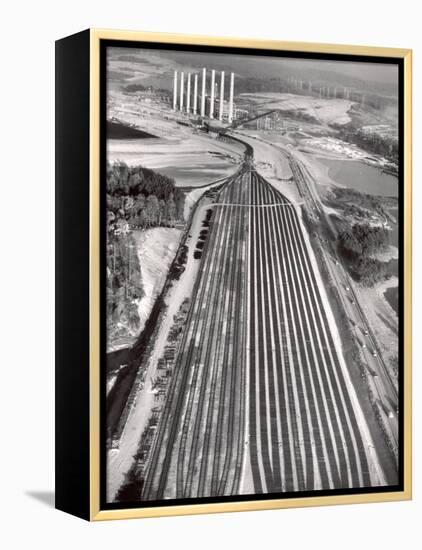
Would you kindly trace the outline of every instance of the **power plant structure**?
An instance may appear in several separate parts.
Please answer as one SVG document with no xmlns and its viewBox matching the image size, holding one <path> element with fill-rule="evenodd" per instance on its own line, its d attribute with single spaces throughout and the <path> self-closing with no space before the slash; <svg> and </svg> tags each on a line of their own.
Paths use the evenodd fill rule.
<svg viewBox="0 0 422 550">
<path fill-rule="evenodd" d="M 197 113 L 197 108 L 198 90 L 198 76 L 196 73 L 194 76 L 194 95 L 193 110 L 193 114 L 196 115 Z M 177 73 L 176 76 L 177 78 Z"/>
<path fill-rule="evenodd" d="M 362 94 L 355 93 L 348 88 L 344 87 L 330 86 L 322 86 L 320 83 L 309 80 L 306 84 L 303 80 L 292 77 L 288 77 L 286 81 L 284 81 L 286 86 L 287 92 L 315 96 L 317 96 L 321 99 L 325 98 L 330 99 L 345 99 L 350 100 L 353 94 L 356 100 L 364 104 L 364 100 Z"/>
<path fill-rule="evenodd" d="M 211 84 L 210 97 L 209 118 L 212 119 L 214 118 L 214 108 L 215 88 L 215 70 L 211 70 Z"/>
<path fill-rule="evenodd" d="M 232 123 L 235 117 L 234 92 L 234 74 L 232 71 L 230 75 L 229 97 L 225 100 L 225 71 L 220 72 L 219 87 L 216 81 L 216 72 L 213 68 L 210 72 L 210 88 L 207 95 L 207 74 L 210 71 L 203 67 L 201 78 L 201 92 L 199 92 L 199 81 L 200 73 L 194 74 L 188 73 L 186 77 L 184 72 L 174 71 L 173 97 L 173 110 L 183 112 L 187 114 L 199 115 L 204 118 L 207 116 L 211 119 L 218 119 L 220 123 Z"/>
</svg>

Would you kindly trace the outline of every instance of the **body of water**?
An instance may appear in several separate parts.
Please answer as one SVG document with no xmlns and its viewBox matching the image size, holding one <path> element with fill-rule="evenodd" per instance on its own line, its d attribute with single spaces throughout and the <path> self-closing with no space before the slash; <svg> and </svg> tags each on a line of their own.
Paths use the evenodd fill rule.
<svg viewBox="0 0 422 550">
<path fill-rule="evenodd" d="M 364 193 L 383 196 L 398 197 L 398 178 L 390 174 L 384 173 L 381 169 L 364 163 L 359 161 L 319 158 L 318 161 L 328 167 L 328 176 L 335 182 L 345 187 L 351 188 Z"/>
<path fill-rule="evenodd" d="M 342 186 L 354 189 L 360 192 L 375 195 L 393 197 L 398 197 L 398 178 L 390 174 L 385 173 L 378 168 L 371 166 L 359 161 L 339 160 L 321 158 L 317 159 L 323 164 L 328 167 L 328 175 L 335 182 Z M 398 315 L 399 313 L 399 287 L 389 287 L 384 293 L 385 298 Z M 398 248 L 398 224 L 394 224 L 390 236 L 390 243 Z M 399 264 L 397 260 L 392 259 L 388 265 L 388 270 L 391 275 L 398 277 L 398 270 Z M 390 210 L 393 216 L 398 220 L 398 208 L 391 208 Z"/>
</svg>

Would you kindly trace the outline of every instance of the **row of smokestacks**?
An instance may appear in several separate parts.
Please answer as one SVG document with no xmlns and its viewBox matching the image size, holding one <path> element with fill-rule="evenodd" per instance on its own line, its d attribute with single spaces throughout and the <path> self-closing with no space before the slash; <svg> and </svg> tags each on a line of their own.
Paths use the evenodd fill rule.
<svg viewBox="0 0 422 550">
<path fill-rule="evenodd" d="M 316 95 L 322 98 L 331 98 L 335 99 L 338 98 L 350 100 L 364 104 L 366 99 L 364 93 L 358 92 L 342 86 L 323 86 L 312 82 L 290 77 L 287 80 L 287 92 L 298 92 L 306 94 Z"/>
<path fill-rule="evenodd" d="M 222 122 L 225 117 L 224 108 L 225 103 L 224 99 L 225 87 L 225 71 L 220 71 L 220 85 L 217 101 L 216 94 L 216 71 L 211 69 L 211 82 L 209 95 L 207 95 L 206 90 L 207 69 L 203 67 L 201 78 L 201 90 L 199 93 L 199 75 L 188 73 L 185 79 L 185 73 L 183 72 L 174 71 L 173 109 L 188 113 L 198 114 L 203 117 L 207 116 L 206 110 L 210 119 L 217 117 Z M 230 73 L 230 81 L 227 120 L 230 124 L 233 121 L 234 111 L 234 73 Z M 218 100 L 218 113 L 215 112 L 215 105 Z M 208 106 L 206 101 L 208 96 Z"/>
</svg>

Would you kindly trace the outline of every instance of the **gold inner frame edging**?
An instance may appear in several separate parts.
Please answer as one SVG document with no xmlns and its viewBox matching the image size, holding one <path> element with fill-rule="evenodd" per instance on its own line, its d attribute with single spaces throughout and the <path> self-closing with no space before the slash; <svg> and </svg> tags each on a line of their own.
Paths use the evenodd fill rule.
<svg viewBox="0 0 422 550">
<path fill-rule="evenodd" d="M 394 48 L 277 41 L 215 37 L 176 34 L 96 29 L 90 29 L 90 233 L 89 237 L 90 255 L 89 273 L 90 287 L 90 369 L 89 376 L 90 390 L 90 521 L 231 512 L 348 504 L 386 502 L 412 499 L 412 385 L 411 381 L 412 319 L 412 154 L 412 50 Z M 402 285 L 404 292 L 404 313 L 402 321 L 404 325 L 404 373 L 403 378 L 404 444 L 403 455 L 404 487 L 403 491 L 375 493 L 290 498 L 202 504 L 165 506 L 111 510 L 100 510 L 100 206 L 100 43 L 102 39 L 111 40 L 149 42 L 168 44 L 199 45 L 318 53 L 325 54 L 356 55 L 376 57 L 391 57 L 404 60 L 404 197 L 404 244 L 403 248 L 404 274 Z"/>
</svg>

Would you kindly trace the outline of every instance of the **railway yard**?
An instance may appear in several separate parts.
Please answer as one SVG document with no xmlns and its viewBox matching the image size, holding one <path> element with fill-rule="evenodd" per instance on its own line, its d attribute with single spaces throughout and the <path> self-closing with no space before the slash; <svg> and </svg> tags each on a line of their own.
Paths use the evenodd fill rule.
<svg viewBox="0 0 422 550">
<path fill-rule="evenodd" d="M 235 173 L 213 189 L 195 258 L 200 263 L 188 307 L 175 321 L 174 336 L 159 364 L 163 375 L 154 386 L 155 397 L 153 413 L 143 434 L 128 479 L 138 479 L 138 499 L 147 501 L 260 493 L 286 493 L 300 491 L 379 486 L 387 483 L 374 442 L 343 355 L 335 321 L 305 234 L 299 207 L 261 175 L 255 165 L 252 145 L 245 143 L 245 158 Z M 296 162 L 291 159 L 291 168 L 298 187 L 304 183 Z"/>
</svg>

